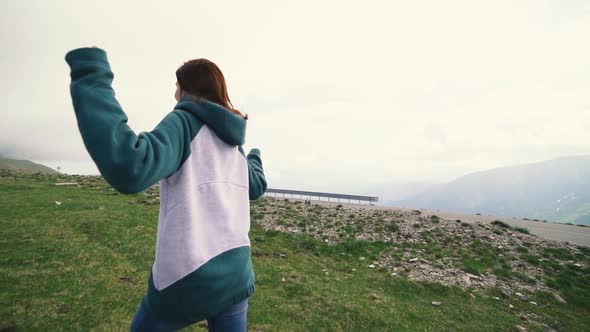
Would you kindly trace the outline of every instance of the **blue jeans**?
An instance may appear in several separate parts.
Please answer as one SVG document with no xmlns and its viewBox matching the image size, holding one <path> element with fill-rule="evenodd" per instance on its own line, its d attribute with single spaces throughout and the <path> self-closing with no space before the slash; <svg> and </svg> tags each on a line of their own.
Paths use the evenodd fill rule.
<svg viewBox="0 0 590 332">
<path fill-rule="evenodd" d="M 248 305 L 248 298 L 240 303 L 231 306 L 214 317 L 207 319 L 209 332 L 243 332 L 247 330 L 246 328 Z M 193 324 L 164 322 L 148 316 L 141 303 L 131 324 L 131 332 L 154 332 L 175 331 Z"/>
</svg>

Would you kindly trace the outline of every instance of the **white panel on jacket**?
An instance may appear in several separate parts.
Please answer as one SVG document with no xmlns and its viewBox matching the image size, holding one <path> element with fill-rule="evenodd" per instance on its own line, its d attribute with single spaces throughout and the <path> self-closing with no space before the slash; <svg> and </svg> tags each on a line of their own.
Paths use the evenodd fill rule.
<svg viewBox="0 0 590 332">
<path fill-rule="evenodd" d="M 212 258 L 230 249 L 250 245 L 248 234 L 250 226 L 250 217 L 248 189 L 248 167 L 246 159 L 239 151 L 237 146 L 230 145 L 222 140 L 207 126 L 203 125 L 191 143 L 191 154 L 176 173 L 160 182 L 160 212 L 156 244 L 156 257 L 152 270 L 154 284 L 157 290 L 162 290 L 196 270 Z"/>
</svg>

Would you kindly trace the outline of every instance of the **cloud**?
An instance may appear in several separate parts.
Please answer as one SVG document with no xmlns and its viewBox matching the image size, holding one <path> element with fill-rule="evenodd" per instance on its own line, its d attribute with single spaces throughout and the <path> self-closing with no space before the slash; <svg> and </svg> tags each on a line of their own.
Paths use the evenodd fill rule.
<svg viewBox="0 0 590 332">
<path fill-rule="evenodd" d="M 105 1 L 97 3 L 55 1 L 50 4 L 22 2 L 0 4 L 4 17 L 0 24 L 0 41 L 6 50 L 0 54 L 2 98 L 0 102 L 4 120 L 0 125 L 0 152 L 34 160 L 90 160 L 79 137 L 68 91 L 69 75 L 63 56 L 72 48 L 95 45 L 106 48 L 115 74 L 114 88 L 136 131 L 151 130 L 174 105 L 174 70 L 186 60 L 203 56 L 216 62 L 225 73 L 234 105 L 250 115 L 246 147 L 261 147 L 269 177 L 278 185 L 306 180 L 309 186 L 333 183 L 390 180 L 444 180 L 475 170 L 590 151 L 590 134 L 586 128 L 590 118 L 590 45 L 586 40 L 590 32 L 590 5 L 585 1 L 418 1 L 414 2 L 374 1 L 361 4 L 335 1 L 284 3 L 269 2 L 209 2 L 179 1 L 166 4 Z"/>
</svg>

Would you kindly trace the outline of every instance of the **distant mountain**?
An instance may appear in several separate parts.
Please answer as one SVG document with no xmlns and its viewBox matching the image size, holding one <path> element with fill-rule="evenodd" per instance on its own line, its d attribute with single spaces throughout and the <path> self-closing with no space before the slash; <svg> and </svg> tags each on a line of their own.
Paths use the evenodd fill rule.
<svg viewBox="0 0 590 332">
<path fill-rule="evenodd" d="M 445 185 L 436 187 L 412 198 L 397 202 L 402 206 L 453 211 L 471 213 L 477 213 L 524 218 L 576 223 L 581 224 L 590 224 L 590 156 L 578 156 L 555 159 L 548 161 L 516 166 L 500 168 L 466 175 Z"/>
<path fill-rule="evenodd" d="M 58 174 L 59 172 L 51 168 L 26 160 L 18 160 L 0 157 L 0 169 L 26 170 L 34 172 L 37 172 L 49 174 Z"/>
</svg>

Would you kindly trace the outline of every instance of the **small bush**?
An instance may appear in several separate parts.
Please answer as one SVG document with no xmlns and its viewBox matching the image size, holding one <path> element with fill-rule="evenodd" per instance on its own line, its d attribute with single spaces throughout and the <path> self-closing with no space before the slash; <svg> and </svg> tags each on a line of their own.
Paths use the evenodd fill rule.
<svg viewBox="0 0 590 332">
<path fill-rule="evenodd" d="M 530 234 L 530 232 L 527 228 L 521 227 L 514 227 L 513 229 L 518 232 L 525 234 Z"/>
<path fill-rule="evenodd" d="M 298 235 L 295 242 L 295 245 L 300 251 L 317 252 L 319 243 L 319 240 L 317 240 L 312 237 L 305 235 Z"/>
<path fill-rule="evenodd" d="M 510 270 L 503 267 L 493 268 L 493 274 L 501 278 L 508 279 L 509 279 L 511 275 L 511 271 Z"/>
<path fill-rule="evenodd" d="M 385 228 L 388 232 L 395 232 L 399 231 L 399 225 L 397 223 L 393 222 L 386 225 Z"/>
<path fill-rule="evenodd" d="M 541 265 L 538 256 L 527 254 L 523 254 L 522 256 L 521 254 L 521 259 L 535 266 L 539 266 Z"/>
<path fill-rule="evenodd" d="M 534 284 L 536 283 L 535 279 L 534 279 L 520 272 L 514 271 L 511 273 L 513 277 L 522 281 L 530 284 Z"/>
<path fill-rule="evenodd" d="M 504 222 L 499 220 L 495 220 L 490 224 L 495 225 L 503 228 L 510 229 L 511 229 L 511 226 Z"/>
<path fill-rule="evenodd" d="M 463 263 L 462 270 L 468 273 L 470 273 L 476 275 L 480 275 L 484 273 L 485 271 L 485 266 L 479 261 L 472 259 L 467 259 L 463 261 Z"/>
<path fill-rule="evenodd" d="M 353 234 L 354 232 L 354 228 L 351 226 L 346 226 L 345 225 L 344 230 L 347 234 Z"/>
<path fill-rule="evenodd" d="M 562 248 L 546 248 L 543 253 L 543 257 L 552 256 L 557 259 L 566 260 L 571 260 L 575 257 L 566 249 Z"/>
</svg>

